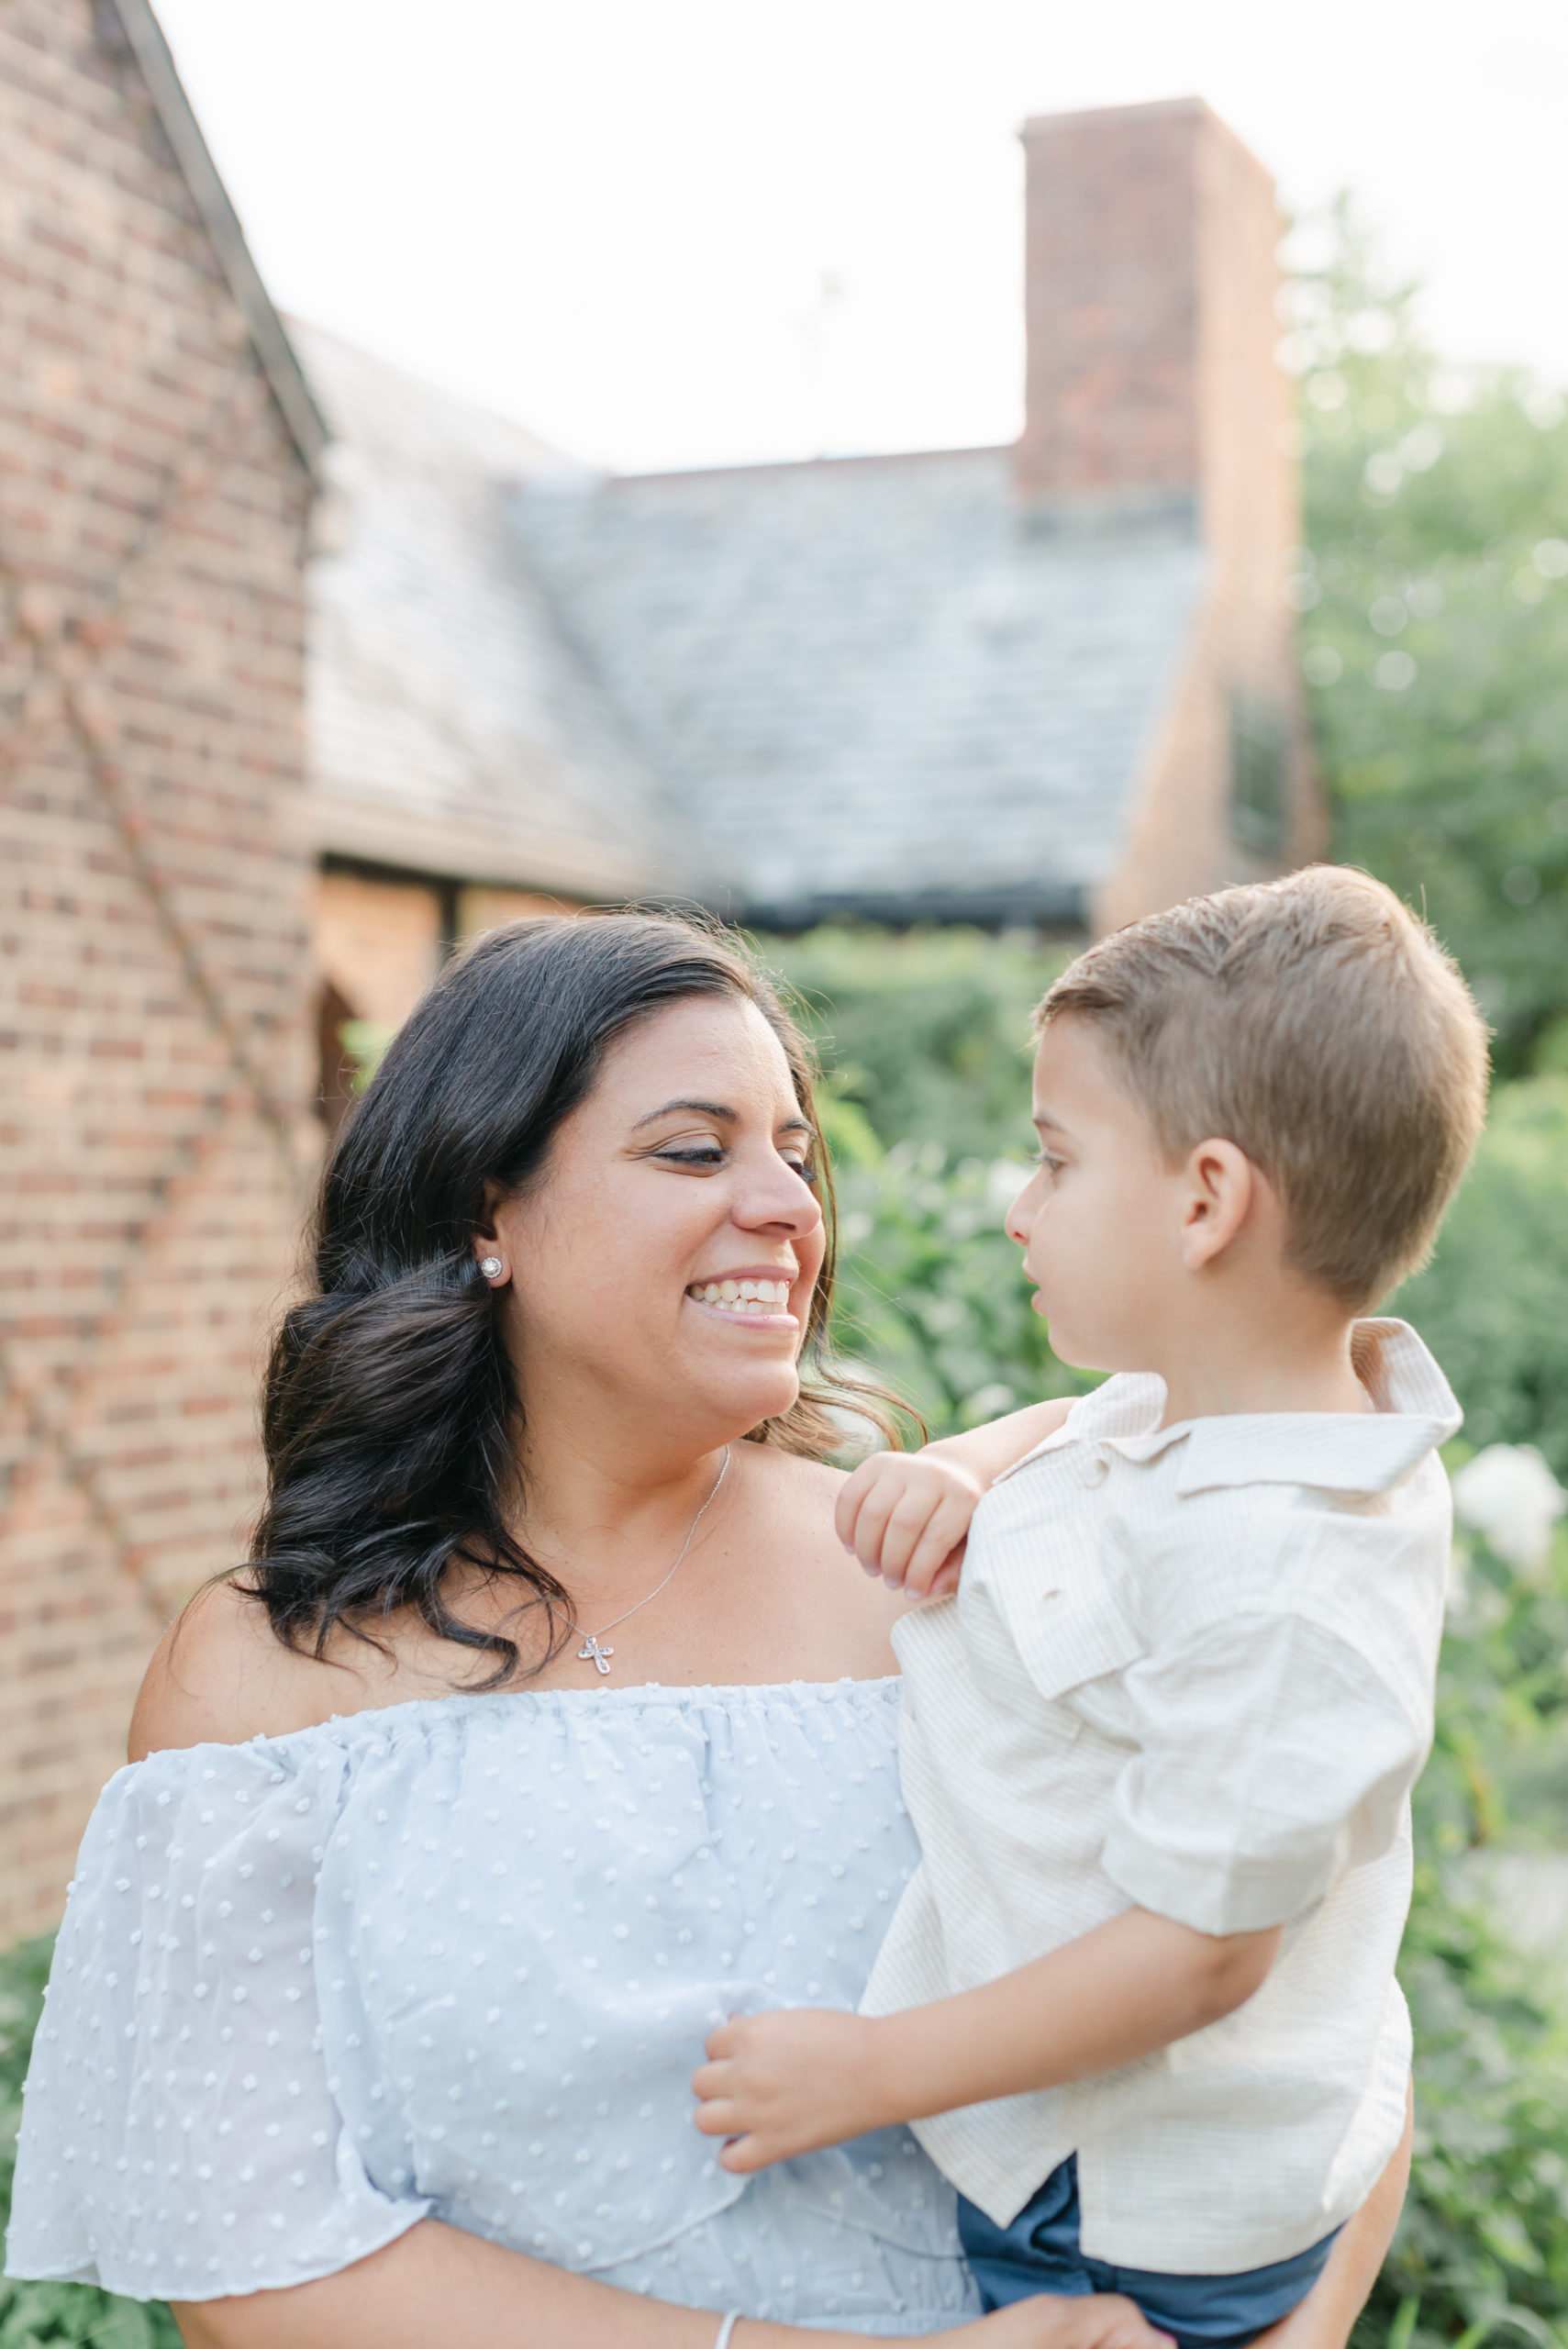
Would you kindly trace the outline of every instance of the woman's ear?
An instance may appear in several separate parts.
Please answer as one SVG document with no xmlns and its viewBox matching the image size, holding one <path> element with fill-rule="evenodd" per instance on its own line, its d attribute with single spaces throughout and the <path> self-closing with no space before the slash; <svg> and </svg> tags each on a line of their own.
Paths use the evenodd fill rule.
<svg viewBox="0 0 1568 2349">
<path fill-rule="evenodd" d="M 1229 1141 L 1211 1137 L 1195 1147 L 1185 1163 L 1181 1241 L 1183 1264 L 1187 1270 L 1198 1271 L 1216 1262 L 1243 1227 L 1256 1204 L 1259 1171 L 1238 1145 Z"/>
<path fill-rule="evenodd" d="M 472 1244 L 473 1252 L 481 1271 L 493 1287 L 502 1286 L 510 1276 L 510 1266 L 506 1260 L 507 1252 L 500 1240 L 496 1225 L 496 1211 L 506 1196 L 503 1186 L 491 1178 L 485 1178 L 480 1208 L 473 1226 Z"/>
</svg>

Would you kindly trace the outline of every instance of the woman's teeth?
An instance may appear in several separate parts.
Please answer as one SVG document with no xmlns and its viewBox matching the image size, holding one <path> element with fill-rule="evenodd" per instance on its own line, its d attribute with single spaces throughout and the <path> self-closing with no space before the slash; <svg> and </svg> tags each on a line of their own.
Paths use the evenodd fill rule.
<svg viewBox="0 0 1568 2349">
<path fill-rule="evenodd" d="M 788 1280 L 744 1279 L 726 1279 L 717 1282 L 691 1284 L 686 1293 L 695 1300 L 736 1313 L 781 1313 L 787 1309 L 789 1295 Z"/>
</svg>

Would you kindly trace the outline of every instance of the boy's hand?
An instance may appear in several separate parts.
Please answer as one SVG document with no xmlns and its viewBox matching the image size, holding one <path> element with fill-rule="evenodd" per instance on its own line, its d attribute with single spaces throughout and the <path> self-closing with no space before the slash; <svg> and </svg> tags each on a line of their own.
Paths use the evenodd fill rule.
<svg viewBox="0 0 1568 2349">
<path fill-rule="evenodd" d="M 946 1596 L 957 1588 L 970 1520 L 987 1486 L 985 1480 L 955 1461 L 930 1455 L 882 1453 L 866 1459 L 840 1490 L 834 1520 L 840 1540 L 857 1557 L 866 1572 L 917 1599 Z"/>
<path fill-rule="evenodd" d="M 790 2009 L 732 2019 L 711 2033 L 705 2046 L 709 2061 L 694 2074 L 693 2087 L 700 2102 L 695 2119 L 699 2131 L 729 2139 L 718 2157 L 722 2167 L 746 2174 L 806 2151 L 840 2143 L 895 2121 L 876 2079 L 877 2024 L 871 2019 L 834 2010 Z"/>
</svg>

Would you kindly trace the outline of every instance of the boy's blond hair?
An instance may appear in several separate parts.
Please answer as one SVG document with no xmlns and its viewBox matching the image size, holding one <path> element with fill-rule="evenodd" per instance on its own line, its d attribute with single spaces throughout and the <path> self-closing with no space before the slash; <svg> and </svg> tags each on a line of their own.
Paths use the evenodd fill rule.
<svg viewBox="0 0 1568 2349">
<path fill-rule="evenodd" d="M 1484 1124 L 1487 1077 L 1486 1031 L 1458 968 L 1428 929 L 1384 885 L 1360 871 L 1320 864 L 1275 882 L 1231 887 L 1138 922 L 1092 945 L 1049 991 L 1036 1012 L 1037 1033 L 1067 1015 L 1093 1021 L 1172 1165 L 1207 1137 L 1232 1140 L 1278 1188 L 1288 1221 L 1288 1261 L 1352 1311 L 1373 1304 L 1425 1260 Z"/>
</svg>

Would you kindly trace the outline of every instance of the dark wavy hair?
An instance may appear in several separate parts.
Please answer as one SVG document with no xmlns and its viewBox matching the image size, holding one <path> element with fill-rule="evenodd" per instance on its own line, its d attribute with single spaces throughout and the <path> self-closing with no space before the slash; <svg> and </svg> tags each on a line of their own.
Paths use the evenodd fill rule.
<svg viewBox="0 0 1568 2349">
<path fill-rule="evenodd" d="M 520 1404 L 501 1328 L 499 1297 L 479 1272 L 472 1248 L 487 1180 L 518 1194 L 544 1170 L 557 1129 L 591 1092 L 606 1048 L 639 1020 L 683 999 L 720 996 L 753 1005 L 781 1041 L 799 1106 L 816 1134 L 829 1245 L 801 1349 L 802 1390 L 791 1410 L 748 1431 L 751 1440 L 817 1458 L 842 1450 L 846 1439 L 829 1407 L 850 1408 L 887 1429 L 881 1397 L 834 1375 L 826 1347 L 834 1262 L 831 1183 L 813 1097 L 814 1063 L 805 1041 L 761 970 L 717 930 L 666 915 L 619 913 L 524 919 L 485 934 L 450 964 L 406 1022 L 342 1130 L 324 1174 L 313 1237 L 314 1291 L 284 1315 L 264 1377 L 262 1423 L 269 1484 L 245 1583 L 284 1644 L 321 1656 L 336 1629 L 374 1641 L 374 1623 L 409 1607 L 440 1637 L 494 1658 L 484 1688 L 507 1681 L 519 1667 L 517 1641 L 465 1622 L 448 1607 L 443 1579 L 455 1561 L 517 1582 L 520 1609 L 545 1609 L 548 1661 L 566 1636 L 568 1608 L 562 1586 L 517 1541 Z"/>
</svg>

